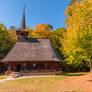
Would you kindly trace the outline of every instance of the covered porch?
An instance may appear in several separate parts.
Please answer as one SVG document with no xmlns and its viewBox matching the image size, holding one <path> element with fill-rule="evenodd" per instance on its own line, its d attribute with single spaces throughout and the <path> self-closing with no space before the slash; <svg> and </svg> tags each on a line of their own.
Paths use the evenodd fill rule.
<svg viewBox="0 0 92 92">
<path fill-rule="evenodd" d="M 27 73 L 43 73 L 52 72 L 61 71 L 62 69 L 61 68 L 61 64 L 62 66 L 61 62 L 60 62 L 54 61 L 56 62 L 50 61 L 51 62 L 47 61 L 42 62 L 44 61 L 35 61 L 31 62 L 33 61 L 27 62 L 28 61 L 22 62 L 18 62 L 20 61 L 16 62 L 12 61 L 14 62 L 7 62 L 8 66 L 7 73 L 9 74 L 13 72 Z"/>
</svg>

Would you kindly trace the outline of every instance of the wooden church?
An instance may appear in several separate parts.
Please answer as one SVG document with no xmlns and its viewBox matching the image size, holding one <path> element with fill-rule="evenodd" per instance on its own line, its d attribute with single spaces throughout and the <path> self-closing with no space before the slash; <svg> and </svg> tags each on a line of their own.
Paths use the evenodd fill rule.
<svg viewBox="0 0 92 92">
<path fill-rule="evenodd" d="M 62 61 L 60 57 L 56 52 L 53 47 L 49 39 L 43 39 L 31 38 L 27 38 L 28 34 L 28 31 L 26 30 L 25 17 L 25 9 L 24 7 L 23 15 L 20 28 L 17 30 L 16 31 L 17 36 L 18 34 L 18 39 L 16 43 L 9 53 L 8 54 L 2 61 L 4 63 L 8 65 L 8 71 L 7 69 L 8 74 L 11 74 L 13 72 L 17 72 L 25 74 L 26 73 L 52 73 L 56 74 L 56 72 L 61 71 L 62 71 L 61 67 L 62 65 Z"/>
</svg>

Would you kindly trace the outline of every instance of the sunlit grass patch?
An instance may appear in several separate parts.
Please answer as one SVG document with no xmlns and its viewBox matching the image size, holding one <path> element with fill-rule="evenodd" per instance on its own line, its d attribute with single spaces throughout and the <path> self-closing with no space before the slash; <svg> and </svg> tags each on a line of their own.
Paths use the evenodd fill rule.
<svg viewBox="0 0 92 92">
<path fill-rule="evenodd" d="M 4 79 L 5 78 L 7 77 L 4 75 L 0 75 L 0 80 Z"/>
</svg>

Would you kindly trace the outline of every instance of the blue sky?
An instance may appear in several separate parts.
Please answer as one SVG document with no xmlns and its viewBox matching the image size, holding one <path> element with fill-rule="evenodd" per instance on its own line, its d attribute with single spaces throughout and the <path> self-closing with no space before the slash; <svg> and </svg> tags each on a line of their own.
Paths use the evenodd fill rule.
<svg viewBox="0 0 92 92">
<path fill-rule="evenodd" d="M 64 18 L 65 19 L 64 13 L 68 5 L 70 0 L 0 0 L 0 23 L 4 24 L 8 29 L 11 26 L 15 26 L 17 29 L 20 25 L 21 19 L 22 17 L 24 4 L 26 7 L 26 25 L 32 28 L 36 28 L 34 27 L 38 24 L 51 24 L 54 28 L 54 29 L 62 27 L 66 27 L 65 26 Z"/>
</svg>

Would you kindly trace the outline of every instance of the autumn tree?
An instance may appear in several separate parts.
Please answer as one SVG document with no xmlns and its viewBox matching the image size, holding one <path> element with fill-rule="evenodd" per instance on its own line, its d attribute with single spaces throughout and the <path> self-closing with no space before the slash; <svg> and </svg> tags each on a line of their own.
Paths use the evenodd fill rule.
<svg viewBox="0 0 92 92">
<path fill-rule="evenodd" d="M 65 15 L 67 15 L 67 17 L 65 21 L 66 21 L 66 27 L 67 25 L 66 29 L 67 31 L 64 37 L 64 39 L 62 43 L 63 45 L 63 53 L 65 57 L 65 61 L 69 64 L 76 68 L 78 67 L 79 69 L 83 68 L 84 65 L 89 66 L 89 62 L 90 64 L 92 60 L 92 24 L 91 15 L 92 17 L 91 12 L 92 8 L 90 7 L 92 2 L 89 0 L 83 0 L 79 2 L 79 0 L 76 0 L 76 1 L 72 3 L 72 4 L 68 6 L 66 10 Z"/>
<path fill-rule="evenodd" d="M 41 25 L 37 25 L 35 28 L 35 31 L 39 31 L 37 32 L 42 31 L 46 31 L 54 28 L 49 24 L 39 24 Z"/>
<path fill-rule="evenodd" d="M 16 30 L 12 25 L 9 31 L 8 29 L 8 36 L 11 41 L 15 43 L 17 39 Z"/>
<path fill-rule="evenodd" d="M 28 37 L 35 38 L 49 38 L 50 32 L 51 34 L 51 30 L 53 27 L 49 24 L 41 24 L 39 25 L 38 25 L 34 28 L 36 29 L 32 29 L 27 27 L 27 29 L 29 32 L 29 33 Z"/>
</svg>

